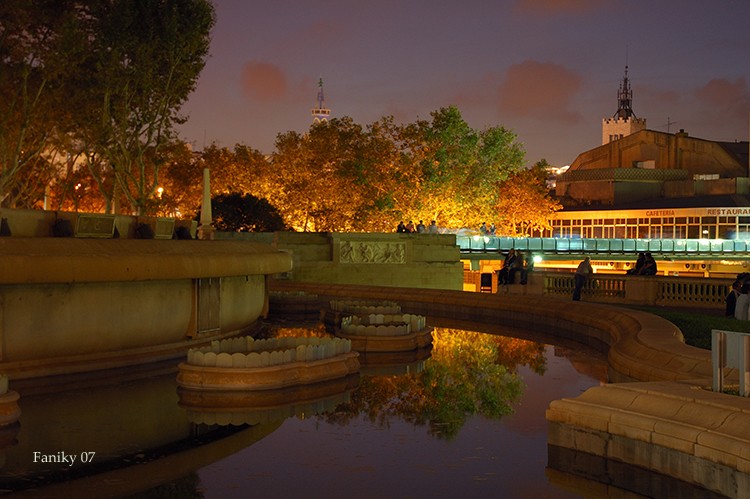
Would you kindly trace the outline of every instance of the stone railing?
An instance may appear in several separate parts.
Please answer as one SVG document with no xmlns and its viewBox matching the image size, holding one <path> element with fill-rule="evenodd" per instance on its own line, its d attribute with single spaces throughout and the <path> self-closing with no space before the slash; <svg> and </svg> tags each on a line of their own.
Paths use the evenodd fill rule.
<svg viewBox="0 0 750 499">
<path fill-rule="evenodd" d="M 582 291 L 583 300 L 605 303 L 678 307 L 710 308 L 717 309 L 725 306 L 725 297 L 730 289 L 732 279 L 712 278 L 696 278 L 673 276 L 631 276 L 620 274 L 595 274 L 585 284 Z M 571 297 L 574 286 L 574 273 L 548 272 L 532 272 L 529 276 L 528 285 L 517 284 L 498 288 L 494 281 L 492 290 L 500 293 L 541 295 L 559 297 Z M 489 291 L 489 287 L 476 286 L 475 289 Z M 471 274 L 476 279 L 475 271 Z"/>
<path fill-rule="evenodd" d="M 585 284 L 582 293 L 585 296 L 595 297 L 596 301 L 609 302 L 620 302 L 626 300 L 626 291 L 627 279 L 622 276 L 610 276 L 601 274 L 591 277 Z M 544 276 L 544 294 L 552 296 L 572 296 L 574 288 L 574 282 L 573 275 L 563 274 L 548 274 Z"/>
</svg>

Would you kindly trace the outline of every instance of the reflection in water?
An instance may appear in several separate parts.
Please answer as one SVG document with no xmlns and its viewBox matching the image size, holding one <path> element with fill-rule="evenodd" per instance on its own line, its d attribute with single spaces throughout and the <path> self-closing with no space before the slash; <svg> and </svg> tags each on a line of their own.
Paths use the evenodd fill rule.
<svg viewBox="0 0 750 499">
<path fill-rule="evenodd" d="M 446 328 L 434 330 L 434 349 L 406 354 L 361 356 L 361 375 L 326 384 L 262 394 L 196 394 L 177 389 L 174 374 L 89 388 L 21 396 L 21 424 L 0 436 L 0 491 L 21 490 L 21 496 L 71 497 L 84 494 L 95 497 L 246 497 L 350 496 L 367 497 L 434 497 L 438 496 L 575 497 L 544 474 L 547 457 L 545 409 L 552 399 L 576 396 L 589 387 L 605 381 L 606 365 L 600 356 L 576 348 L 550 347 L 529 341 Z M 62 452 L 79 457 L 75 465 L 34 462 L 35 451 L 47 455 Z M 299 328 L 269 328 L 268 335 L 300 335 Z M 322 336 L 328 334 L 318 325 L 303 334 Z M 94 453 L 90 463 L 80 463 L 82 453 Z"/>
<path fill-rule="evenodd" d="M 448 439 L 454 438 L 470 416 L 477 414 L 497 419 L 512 412 L 512 406 L 521 397 L 522 383 L 519 376 L 510 372 L 506 366 L 496 362 L 504 339 L 471 332 L 462 332 L 446 329 L 435 329 L 433 333 L 434 345 L 431 358 L 421 370 L 394 376 L 363 377 L 359 387 L 354 393 L 350 403 L 323 417 L 328 422 L 344 426 L 363 414 L 380 428 L 389 427 L 392 418 L 396 418 L 416 426 L 428 426 L 430 435 Z"/>
</svg>

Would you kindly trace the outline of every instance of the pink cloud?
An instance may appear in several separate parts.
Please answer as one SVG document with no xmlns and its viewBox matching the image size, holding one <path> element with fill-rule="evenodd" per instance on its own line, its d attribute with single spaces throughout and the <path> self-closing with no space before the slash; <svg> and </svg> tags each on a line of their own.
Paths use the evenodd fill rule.
<svg viewBox="0 0 750 499">
<path fill-rule="evenodd" d="M 273 64 L 262 62 L 253 61 L 245 64 L 242 73 L 242 79 L 241 83 L 244 94 L 252 100 L 264 102 L 269 101 L 278 101 L 285 97 L 287 92 L 287 86 L 286 75 L 280 68 Z"/>
<path fill-rule="evenodd" d="M 695 95 L 699 102 L 714 109 L 715 112 L 728 115 L 733 118 L 745 118 L 750 108 L 750 93 L 747 82 L 743 76 L 732 82 L 724 78 L 715 78 L 696 90 Z"/>
<path fill-rule="evenodd" d="M 504 79 L 498 87 L 498 94 L 500 111 L 518 117 L 546 117 L 569 123 L 578 123 L 581 118 L 580 113 L 570 110 L 572 99 L 581 87 L 581 78 L 574 72 L 561 65 L 552 63 L 542 63 L 535 61 L 528 60 L 512 66 L 507 71 Z"/>
</svg>

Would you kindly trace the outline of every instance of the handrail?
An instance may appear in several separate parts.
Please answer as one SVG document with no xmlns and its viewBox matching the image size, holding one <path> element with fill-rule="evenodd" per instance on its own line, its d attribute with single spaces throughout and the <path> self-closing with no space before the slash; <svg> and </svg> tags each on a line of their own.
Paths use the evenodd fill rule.
<svg viewBox="0 0 750 499">
<path fill-rule="evenodd" d="M 653 254 L 695 256 L 706 255 L 732 257 L 742 254 L 743 258 L 750 249 L 750 240 L 704 239 L 611 239 L 589 238 L 520 238 L 474 235 L 456 235 L 456 242 L 462 253 L 503 253 L 511 249 L 532 252 L 562 254 L 611 254 L 635 255 L 641 252 L 649 252 Z"/>
</svg>

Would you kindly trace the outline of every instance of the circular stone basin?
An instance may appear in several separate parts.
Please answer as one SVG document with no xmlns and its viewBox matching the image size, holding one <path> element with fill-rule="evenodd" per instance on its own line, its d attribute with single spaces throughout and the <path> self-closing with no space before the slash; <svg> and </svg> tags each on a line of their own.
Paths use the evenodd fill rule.
<svg viewBox="0 0 750 499">
<path fill-rule="evenodd" d="M 254 340 L 251 336 L 216 342 L 209 347 L 189 350 L 186 362 L 180 363 L 177 381 L 181 387 L 198 390 L 270 390 L 331 380 L 359 372 L 358 353 L 352 351 L 351 342 L 338 338 L 285 337 L 266 340 Z"/>
<path fill-rule="evenodd" d="M 340 327 L 335 334 L 339 337 L 351 341 L 353 349 L 360 352 L 402 352 L 415 350 L 427 347 L 432 344 L 432 328 L 427 327 L 425 317 L 412 314 L 402 314 L 372 314 L 361 316 L 354 315 L 342 318 Z"/>
</svg>

